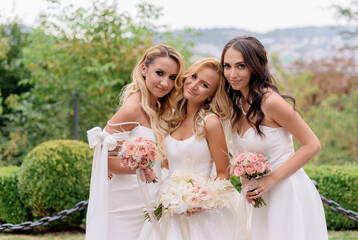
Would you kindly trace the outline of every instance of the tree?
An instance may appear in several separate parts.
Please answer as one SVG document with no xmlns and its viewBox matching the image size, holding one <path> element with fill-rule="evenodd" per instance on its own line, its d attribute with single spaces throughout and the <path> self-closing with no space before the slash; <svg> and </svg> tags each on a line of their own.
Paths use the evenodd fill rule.
<svg viewBox="0 0 358 240">
<path fill-rule="evenodd" d="M 21 99 L 14 99 L 14 110 L 19 114 L 13 114 L 7 117 L 12 121 L 5 127 L 11 133 L 4 146 L 3 157 L 10 159 L 15 156 L 19 159 L 17 163 L 21 162 L 22 156 L 34 146 L 44 141 L 52 139 L 69 139 L 74 137 L 74 99 L 78 99 L 79 133 L 79 139 L 86 141 L 86 130 L 96 126 L 105 126 L 107 120 L 115 111 L 119 104 L 118 96 L 123 86 L 131 81 L 131 73 L 135 65 L 146 49 L 153 45 L 153 39 L 158 29 L 151 21 L 160 16 L 160 9 L 144 2 L 138 6 L 138 17 L 135 22 L 126 12 L 120 12 L 115 5 L 94 2 L 92 7 L 88 9 L 81 8 L 77 9 L 70 5 L 58 14 L 58 8 L 42 16 L 42 23 L 40 27 L 32 30 L 31 43 L 24 51 L 22 62 L 31 73 L 31 77 L 20 80 L 20 84 L 29 84 L 33 86 L 30 92 L 21 95 Z M 186 57 L 191 56 L 186 46 L 174 41 L 186 51 Z M 58 5 L 58 0 L 53 2 Z"/>
</svg>

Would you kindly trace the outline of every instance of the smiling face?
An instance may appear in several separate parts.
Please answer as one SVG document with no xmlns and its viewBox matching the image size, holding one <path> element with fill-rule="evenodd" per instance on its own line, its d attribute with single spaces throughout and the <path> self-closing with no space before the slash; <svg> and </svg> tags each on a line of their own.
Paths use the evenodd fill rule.
<svg viewBox="0 0 358 240">
<path fill-rule="evenodd" d="M 219 76 L 215 71 L 207 67 L 205 67 L 196 73 L 186 78 L 184 82 L 184 86 L 183 93 L 184 91 L 184 96 L 188 101 L 188 102 L 200 105 L 206 102 L 207 100 L 210 101 L 215 93 L 218 87 Z"/>
<path fill-rule="evenodd" d="M 179 72 L 179 66 L 176 61 L 169 57 L 158 57 L 146 67 L 143 63 L 142 70 L 142 74 L 145 78 L 145 82 L 146 86 L 149 91 L 150 95 L 153 100 L 164 97 L 166 95 L 173 89 L 175 80 Z"/>
<path fill-rule="evenodd" d="M 235 90 L 239 90 L 243 93 L 247 93 L 249 88 L 249 84 L 251 76 L 251 72 L 244 60 L 243 56 L 241 52 L 236 50 L 233 48 L 229 48 L 226 52 L 223 59 L 224 75 L 227 80 L 230 84 L 233 89 Z"/>
</svg>

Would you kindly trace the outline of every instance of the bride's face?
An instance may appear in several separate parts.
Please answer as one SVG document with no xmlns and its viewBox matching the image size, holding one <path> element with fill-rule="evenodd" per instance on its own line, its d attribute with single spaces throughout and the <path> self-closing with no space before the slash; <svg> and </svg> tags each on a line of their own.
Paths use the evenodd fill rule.
<svg viewBox="0 0 358 240">
<path fill-rule="evenodd" d="M 197 104 L 203 104 L 206 100 L 211 101 L 211 100 L 217 89 L 218 85 L 219 77 L 217 73 L 213 70 L 209 68 L 204 68 L 196 73 L 186 78 L 183 91 L 184 92 L 184 96 L 189 102 Z"/>
</svg>

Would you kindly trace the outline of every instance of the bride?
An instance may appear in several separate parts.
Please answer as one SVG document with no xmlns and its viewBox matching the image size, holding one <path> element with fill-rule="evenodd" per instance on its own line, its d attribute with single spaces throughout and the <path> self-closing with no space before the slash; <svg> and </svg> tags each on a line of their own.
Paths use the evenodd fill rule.
<svg viewBox="0 0 358 240">
<path fill-rule="evenodd" d="M 179 95 L 175 97 L 176 106 L 174 115 L 167 119 L 170 124 L 170 134 L 165 138 L 164 143 L 166 151 L 169 168 L 169 179 L 176 170 L 185 170 L 189 172 L 201 174 L 209 178 L 214 164 L 216 171 L 216 179 L 222 179 L 229 180 L 229 175 L 228 171 L 229 161 L 224 133 L 220 119 L 227 119 L 230 114 L 230 103 L 224 89 L 225 81 L 223 77 L 222 68 L 218 60 L 211 58 L 206 58 L 196 62 L 183 74 L 183 78 L 176 87 L 182 89 Z M 229 207 L 225 207 L 207 211 L 201 209 L 183 214 L 168 214 L 162 217 L 161 227 L 163 233 L 164 239 L 176 239 L 180 240 L 185 239 L 233 239 L 234 229 L 236 221 L 234 210 Z M 145 224 L 139 239 L 155 239 L 155 235 L 150 223 Z M 236 196 L 233 190 L 232 198 L 233 202 Z"/>
</svg>

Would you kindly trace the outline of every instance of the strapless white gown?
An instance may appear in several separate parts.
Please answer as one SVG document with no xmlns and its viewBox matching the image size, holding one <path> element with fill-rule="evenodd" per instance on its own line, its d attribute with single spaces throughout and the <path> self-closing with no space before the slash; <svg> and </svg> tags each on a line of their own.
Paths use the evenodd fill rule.
<svg viewBox="0 0 358 240">
<path fill-rule="evenodd" d="M 230 208 L 223 208 L 214 210 L 201 212 L 190 216 L 185 216 L 176 214 L 170 216 L 166 226 L 161 225 L 165 238 L 163 239 L 178 240 L 182 240 L 186 239 L 195 240 L 215 240 L 219 239 L 223 240 L 228 239 L 232 240 L 233 239 L 236 220 L 235 211 Z M 213 165 L 213 161 L 206 139 L 198 139 L 194 136 L 182 141 L 176 140 L 169 135 L 165 139 L 165 144 L 169 166 L 169 176 L 173 175 L 173 172 L 180 169 L 184 169 L 190 172 L 196 173 L 200 173 L 207 177 L 210 177 Z M 157 239 L 150 223 L 146 222 L 139 239 Z M 234 201 L 238 199 L 233 199 Z"/>
<path fill-rule="evenodd" d="M 120 239 L 137 240 L 144 223 L 144 204 L 142 196 L 140 192 L 136 174 L 113 174 L 112 179 L 108 181 L 108 212 L 107 216 L 108 228 L 100 231 L 106 231 L 103 236 L 107 235 L 107 238 L 102 238 L 100 239 L 116 240 Z M 134 138 L 141 137 L 155 141 L 155 137 L 152 129 L 140 125 L 129 131 L 116 133 L 111 135 L 118 141 L 123 141 L 129 138 Z M 158 183 L 149 183 L 147 184 L 151 199 L 156 199 L 158 191 L 161 184 L 161 172 L 160 163 L 156 161 L 154 168 L 157 173 Z M 86 233 L 86 239 L 94 239 L 88 237 Z M 96 216 L 92 216 L 93 219 Z"/>
<path fill-rule="evenodd" d="M 324 240 L 328 239 L 324 211 L 321 199 L 314 185 L 302 168 L 292 175 L 280 182 L 269 191 L 262 196 L 268 206 L 253 209 L 251 234 L 252 240 Z M 273 128 L 264 126 L 260 126 L 261 131 L 266 135 L 262 138 L 256 133 L 253 128 L 248 129 L 241 138 L 237 133 L 232 135 L 226 131 L 227 139 L 229 150 L 233 155 L 245 152 L 261 153 L 266 157 L 268 157 L 274 171 L 289 159 L 294 153 L 294 149 L 292 135 L 283 128 Z"/>
</svg>

